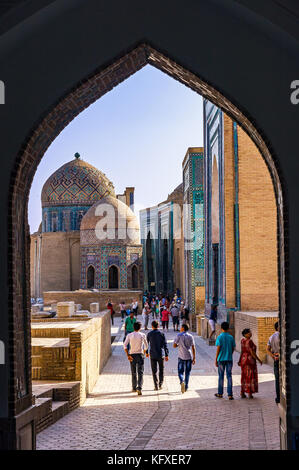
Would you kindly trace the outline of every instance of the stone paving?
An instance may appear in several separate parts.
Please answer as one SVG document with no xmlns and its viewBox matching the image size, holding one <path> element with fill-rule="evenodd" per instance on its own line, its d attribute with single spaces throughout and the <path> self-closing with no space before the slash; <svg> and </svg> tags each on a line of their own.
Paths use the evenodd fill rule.
<svg viewBox="0 0 299 470">
<path fill-rule="evenodd" d="M 214 364 L 215 347 L 208 346 L 201 338 L 195 335 L 197 360 L 192 370 L 188 393 L 181 394 L 177 373 L 177 351 L 172 346 L 175 334 L 171 329 L 166 334 L 170 351 L 170 358 L 165 368 L 166 374 L 163 389 L 154 392 L 149 360 L 145 359 L 145 371 L 143 395 L 139 396 L 131 391 L 131 380 L 129 363 L 123 350 L 123 335 L 122 324 L 117 317 L 111 335 L 116 336 L 113 346 L 112 355 L 98 380 L 93 392 L 82 406 L 37 435 L 37 449 L 78 449 L 133 450 L 146 449 L 150 450 L 207 449 L 279 449 L 279 424 L 278 411 L 274 398 L 274 377 L 271 367 L 264 364 L 259 367 L 259 392 L 252 400 L 240 398 L 240 369 L 237 365 L 239 354 L 235 353 L 233 380 L 235 401 L 229 401 L 225 395 L 223 399 L 214 398 L 214 394 L 217 390 L 217 370 Z"/>
</svg>

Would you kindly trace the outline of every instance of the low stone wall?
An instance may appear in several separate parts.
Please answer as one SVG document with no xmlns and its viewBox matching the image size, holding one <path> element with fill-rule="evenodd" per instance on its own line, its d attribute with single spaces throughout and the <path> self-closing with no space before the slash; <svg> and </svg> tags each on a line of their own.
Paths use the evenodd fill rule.
<svg viewBox="0 0 299 470">
<path fill-rule="evenodd" d="M 246 328 L 250 328 L 252 332 L 252 339 L 257 347 L 257 353 L 261 360 L 270 364 L 273 363 L 267 354 L 267 344 L 269 337 L 275 332 L 274 325 L 278 318 L 278 312 L 246 312 L 240 311 L 238 312 L 229 312 L 229 320 L 230 328 L 229 333 L 234 336 L 236 344 L 236 349 L 239 353 L 241 348 L 242 331 Z M 208 318 L 199 316 L 197 317 L 198 327 L 198 334 L 206 340 L 212 331 L 208 322 Z M 221 326 L 218 322 L 216 325 L 216 338 L 221 332 Z"/>
<path fill-rule="evenodd" d="M 202 319 L 205 317 L 202 315 L 196 315 L 196 331 L 198 336 L 202 336 Z"/>
<path fill-rule="evenodd" d="M 138 300 L 139 312 L 141 315 L 142 303 L 142 298 L 143 292 L 140 290 L 102 290 L 97 292 L 82 290 L 76 291 L 52 291 L 44 292 L 43 295 L 44 305 L 49 306 L 58 302 L 73 301 L 77 304 L 81 304 L 83 310 L 90 310 L 90 304 L 97 302 L 101 311 L 105 310 L 107 305 L 107 300 L 111 299 L 115 310 L 118 314 L 119 310 L 119 305 L 121 301 L 124 301 L 127 307 L 131 306 L 132 300 Z"/>
<path fill-rule="evenodd" d="M 257 347 L 257 353 L 260 359 L 265 362 L 272 362 L 268 360 L 269 356 L 267 354 L 267 345 L 269 337 L 275 332 L 274 325 L 278 318 L 278 312 L 244 312 L 240 311 L 235 313 L 235 332 L 236 350 L 240 352 L 240 345 L 242 337 L 242 330 L 246 328 L 250 328 L 252 332 L 252 339 Z"/>
<path fill-rule="evenodd" d="M 91 392 L 97 380 L 99 375 L 107 361 L 111 353 L 111 323 L 110 314 L 107 310 L 106 314 L 102 314 L 100 318 L 95 318 L 71 331 L 70 336 L 70 350 L 76 351 L 77 358 L 75 372 L 75 380 L 79 380 L 81 384 L 80 403 L 84 402 L 87 394 Z"/>
<path fill-rule="evenodd" d="M 80 381 L 80 405 L 84 402 L 87 394 L 91 392 L 99 376 L 111 353 L 111 325 L 110 312 L 106 310 L 88 321 L 82 321 L 70 322 L 63 324 L 52 320 L 49 324 L 42 322 L 40 328 L 36 321 L 32 327 L 32 374 L 35 379 L 46 380 L 55 380 Z"/>
</svg>

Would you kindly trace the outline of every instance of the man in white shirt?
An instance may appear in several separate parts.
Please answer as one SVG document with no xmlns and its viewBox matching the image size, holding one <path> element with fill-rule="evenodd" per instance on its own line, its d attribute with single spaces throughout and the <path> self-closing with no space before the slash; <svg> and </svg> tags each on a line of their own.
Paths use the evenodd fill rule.
<svg viewBox="0 0 299 470">
<path fill-rule="evenodd" d="M 138 303 L 135 299 L 135 302 L 133 299 L 132 304 L 132 309 L 134 313 L 134 314 L 136 317 L 137 319 L 138 311 Z"/>
<path fill-rule="evenodd" d="M 138 395 L 142 395 L 142 390 L 144 367 L 144 354 L 148 349 L 148 345 L 147 340 L 145 334 L 140 332 L 141 326 L 141 322 L 135 322 L 133 328 L 134 326 L 134 332 L 128 334 L 124 343 L 124 347 L 128 360 L 130 361 L 132 378 L 132 391 L 137 391 Z M 129 354 L 128 347 L 130 343 L 130 352 Z"/>
</svg>

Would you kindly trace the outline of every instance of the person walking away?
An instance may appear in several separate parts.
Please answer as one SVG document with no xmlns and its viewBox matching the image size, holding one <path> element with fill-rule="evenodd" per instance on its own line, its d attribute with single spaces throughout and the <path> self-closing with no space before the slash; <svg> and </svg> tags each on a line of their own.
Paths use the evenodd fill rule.
<svg viewBox="0 0 299 470">
<path fill-rule="evenodd" d="M 110 312 L 111 316 L 111 322 L 113 326 L 114 324 L 114 315 L 115 313 L 113 307 L 112 301 L 109 298 L 107 304 L 107 308 Z"/>
<path fill-rule="evenodd" d="M 212 338 L 216 331 L 215 332 L 215 327 L 217 319 L 217 305 L 213 304 L 211 306 L 211 311 L 209 319 L 209 324 L 211 328 L 211 332 L 209 338 L 209 339 L 213 339 Z"/>
<path fill-rule="evenodd" d="M 125 328 L 124 342 L 125 342 L 127 335 L 133 332 L 134 332 L 134 325 L 137 320 L 136 319 L 133 312 L 131 311 L 129 315 L 126 319 L 125 322 L 124 328 Z"/>
<path fill-rule="evenodd" d="M 132 304 L 132 309 L 134 313 L 134 314 L 136 317 L 137 319 L 138 313 L 138 304 L 137 300 L 134 301 L 133 299 Z"/>
<path fill-rule="evenodd" d="M 149 347 L 149 352 L 145 355 L 148 357 L 150 356 L 152 372 L 155 390 L 162 389 L 163 382 L 164 378 L 164 364 L 163 349 L 165 354 L 165 360 L 167 363 L 169 354 L 165 334 L 158 330 L 159 323 L 155 320 L 152 323 L 152 331 L 149 332 L 147 336 L 147 340 Z M 159 380 L 158 382 L 157 372 L 158 364 L 159 366 Z"/>
<path fill-rule="evenodd" d="M 178 307 L 175 303 L 175 305 L 173 305 L 170 311 L 172 318 L 174 331 L 179 331 L 179 314 L 180 312 Z"/>
<path fill-rule="evenodd" d="M 156 305 L 156 307 L 155 312 L 156 312 L 155 317 L 157 321 L 159 318 L 160 310 L 159 303 L 157 300 Z"/>
<path fill-rule="evenodd" d="M 178 353 L 178 375 L 181 387 L 181 392 L 184 393 L 188 390 L 190 374 L 191 374 L 192 365 L 194 365 L 196 360 L 196 355 L 195 344 L 193 336 L 189 332 L 188 334 L 189 327 L 186 323 L 181 326 L 180 333 L 176 337 L 173 344 L 174 348 L 179 348 Z"/>
<path fill-rule="evenodd" d="M 148 326 L 149 318 L 151 310 L 149 305 L 150 304 L 146 303 L 144 309 L 144 329 L 147 330 L 148 330 Z"/>
<path fill-rule="evenodd" d="M 132 381 L 132 390 L 133 392 L 137 391 L 138 395 L 142 395 L 143 376 L 144 370 L 144 352 L 148 350 L 148 345 L 147 340 L 145 334 L 140 332 L 141 326 L 140 322 L 135 321 L 134 326 L 134 331 L 128 334 L 124 343 L 124 348 L 131 367 Z M 129 353 L 128 345 L 130 345 L 130 351 Z"/>
<path fill-rule="evenodd" d="M 274 326 L 275 330 L 275 332 L 269 339 L 267 346 L 267 351 L 268 355 L 270 355 L 274 361 L 274 371 L 275 381 L 276 395 L 276 399 L 275 397 L 276 404 L 280 404 L 280 390 L 279 367 L 280 344 L 279 322 L 276 322 Z"/>
<path fill-rule="evenodd" d="M 251 329 L 247 328 L 242 331 L 243 337 L 241 341 L 241 351 L 240 358 L 238 364 L 241 368 L 241 398 L 246 398 L 246 392 L 248 395 L 248 397 L 252 399 L 254 393 L 258 393 L 258 379 L 257 362 L 258 360 L 262 366 L 262 361 L 258 357 L 256 353 L 256 346 L 252 340 L 252 334 Z"/>
<path fill-rule="evenodd" d="M 151 309 L 153 320 L 155 319 L 156 309 L 156 301 L 154 297 L 151 302 Z"/>
<path fill-rule="evenodd" d="M 228 322 L 222 322 L 221 327 L 222 332 L 217 338 L 216 343 L 217 349 L 216 354 L 215 365 L 218 369 L 218 393 L 214 394 L 218 398 L 222 398 L 223 396 L 224 374 L 226 369 L 227 381 L 227 391 L 229 400 L 233 400 L 232 381 L 233 352 L 236 346 L 233 336 L 228 333 L 229 327 Z"/>
<path fill-rule="evenodd" d="M 163 331 L 166 328 L 168 332 L 169 319 L 169 315 L 170 315 L 169 309 L 168 311 L 165 305 L 162 311 L 162 323 Z"/>
<path fill-rule="evenodd" d="M 124 302 L 125 301 L 122 301 L 119 306 L 120 308 L 121 317 L 121 321 L 123 322 L 125 317 L 126 317 L 126 306 Z"/>
</svg>

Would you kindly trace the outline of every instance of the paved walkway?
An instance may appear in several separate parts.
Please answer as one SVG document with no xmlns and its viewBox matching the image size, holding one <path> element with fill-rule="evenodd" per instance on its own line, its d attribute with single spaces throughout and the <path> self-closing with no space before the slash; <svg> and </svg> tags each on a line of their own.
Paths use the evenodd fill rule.
<svg viewBox="0 0 299 470">
<path fill-rule="evenodd" d="M 218 399 L 213 396 L 217 389 L 217 370 L 214 365 L 215 347 L 210 347 L 199 337 L 195 335 L 197 354 L 197 362 L 193 367 L 188 392 L 181 394 L 177 374 L 177 352 L 172 346 L 175 335 L 170 329 L 166 334 L 170 351 L 170 359 L 166 366 L 166 374 L 163 390 L 154 392 L 149 360 L 146 359 L 143 396 L 131 392 L 131 380 L 129 363 L 123 350 L 121 323 L 117 318 L 112 333 L 116 338 L 113 344 L 113 352 L 91 395 L 87 399 L 84 405 L 63 418 L 37 436 L 37 449 L 103 449 L 107 450 L 130 449 L 170 450 L 187 449 L 279 449 L 279 433 L 278 412 L 274 399 L 274 378 L 271 367 L 264 365 L 259 368 L 259 392 L 253 400 L 239 398 L 240 390 L 240 368 L 236 365 L 240 354 L 236 353 L 233 377 L 235 400 Z"/>
</svg>

